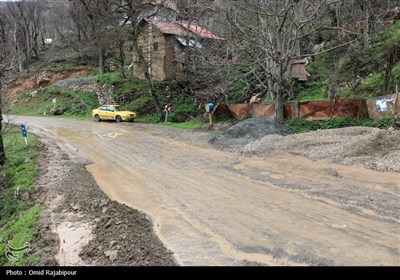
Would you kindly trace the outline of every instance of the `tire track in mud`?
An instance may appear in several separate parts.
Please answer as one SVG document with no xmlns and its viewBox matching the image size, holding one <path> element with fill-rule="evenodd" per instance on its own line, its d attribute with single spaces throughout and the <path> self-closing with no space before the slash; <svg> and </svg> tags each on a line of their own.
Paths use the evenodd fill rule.
<svg viewBox="0 0 400 280">
<path fill-rule="evenodd" d="M 344 166 L 282 153 L 262 158 L 215 150 L 206 143 L 204 133 L 190 133 L 140 124 L 94 123 L 74 120 L 27 118 L 33 127 L 47 130 L 50 136 L 75 147 L 83 156 L 94 163 L 87 167 L 103 191 L 112 199 L 148 214 L 154 222 L 154 230 L 167 247 L 173 251 L 178 263 L 185 265 L 243 265 L 259 263 L 266 265 L 399 265 L 399 222 L 396 214 L 399 198 L 398 173 L 368 170 L 358 166 Z M 377 201 L 371 202 L 370 197 Z"/>
<path fill-rule="evenodd" d="M 86 168 L 88 161 L 68 144 L 59 142 L 58 146 L 52 139 L 41 139 L 46 143 L 41 147 L 45 154 L 40 159 L 41 175 L 34 196 L 44 205 L 41 218 L 42 227 L 37 234 L 39 238 L 34 251 L 39 258 L 33 265 L 88 266 L 86 265 L 107 266 L 165 266 L 176 265 L 171 251 L 167 250 L 154 233 L 152 223 L 145 214 L 109 199 L 100 189 Z"/>
</svg>

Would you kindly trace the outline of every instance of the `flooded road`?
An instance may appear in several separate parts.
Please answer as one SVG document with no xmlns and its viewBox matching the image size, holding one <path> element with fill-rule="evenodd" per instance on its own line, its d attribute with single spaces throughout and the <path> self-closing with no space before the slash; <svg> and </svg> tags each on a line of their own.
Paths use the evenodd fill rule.
<svg viewBox="0 0 400 280">
<path fill-rule="evenodd" d="M 174 256 L 180 265 L 246 265 L 250 264 L 275 265 L 400 265 L 400 212 L 400 174 L 368 170 L 358 166 L 342 166 L 283 153 L 272 153 L 268 157 L 244 156 L 214 149 L 206 141 L 211 137 L 205 133 L 192 133 L 145 124 L 129 123 L 122 124 L 64 119 L 25 117 L 12 117 L 13 122 L 27 124 L 28 130 L 41 136 L 54 138 L 58 145 L 66 152 L 78 153 L 92 162 L 87 168 L 103 191 L 114 200 L 145 212 L 153 219 L 154 230 L 167 247 L 174 252 Z"/>
</svg>

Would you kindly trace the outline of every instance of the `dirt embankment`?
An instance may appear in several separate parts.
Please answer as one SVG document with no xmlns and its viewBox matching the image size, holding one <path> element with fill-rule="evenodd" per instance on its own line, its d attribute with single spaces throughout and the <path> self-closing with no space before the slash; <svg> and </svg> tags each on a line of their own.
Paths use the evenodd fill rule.
<svg viewBox="0 0 400 280">
<path fill-rule="evenodd" d="M 43 155 L 39 162 L 42 171 L 38 185 L 30 195 L 44 205 L 41 218 L 42 226 L 38 233 L 38 241 L 33 251 L 39 258 L 33 265 L 40 265 L 83 266 L 87 265 L 128 266 L 164 266 L 177 265 L 172 252 L 165 248 L 153 231 L 152 223 L 145 214 L 109 199 L 98 186 L 92 176 L 84 167 L 89 163 L 84 161 L 76 151 L 68 151 L 69 155 L 76 154 L 76 156 L 69 156 L 53 142 L 49 140 L 42 147 Z"/>
<path fill-rule="evenodd" d="M 70 71 L 59 73 L 54 73 L 43 71 L 45 72 L 40 72 L 22 77 L 14 80 L 6 84 L 7 95 L 13 102 L 17 95 L 24 92 L 28 90 L 33 90 L 41 87 L 37 83 L 37 79 L 41 76 L 45 76 L 51 79 L 51 85 L 61 80 L 77 77 L 85 76 L 89 72 L 85 70 L 78 70 L 76 71 Z"/>
</svg>

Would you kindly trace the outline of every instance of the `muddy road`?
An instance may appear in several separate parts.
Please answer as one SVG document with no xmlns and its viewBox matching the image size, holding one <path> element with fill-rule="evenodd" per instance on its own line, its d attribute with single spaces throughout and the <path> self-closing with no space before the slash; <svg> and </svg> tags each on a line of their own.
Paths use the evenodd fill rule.
<svg viewBox="0 0 400 280">
<path fill-rule="evenodd" d="M 344 166 L 283 153 L 271 153 L 268 157 L 244 156 L 229 152 L 216 150 L 208 144 L 209 134 L 201 132 L 193 133 L 143 124 L 129 123 L 122 124 L 50 118 L 12 117 L 13 121 L 27 124 L 28 130 L 54 139 L 64 152 L 79 153 L 93 164 L 86 166 L 103 191 L 112 199 L 144 212 L 152 218 L 156 233 L 181 265 L 400 265 L 400 216 L 399 173 L 368 170 L 360 166 Z"/>
</svg>

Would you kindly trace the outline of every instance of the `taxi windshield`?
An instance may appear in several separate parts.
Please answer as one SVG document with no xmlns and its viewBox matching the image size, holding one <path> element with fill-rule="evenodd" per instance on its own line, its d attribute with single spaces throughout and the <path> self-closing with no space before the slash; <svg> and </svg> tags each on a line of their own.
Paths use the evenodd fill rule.
<svg viewBox="0 0 400 280">
<path fill-rule="evenodd" d="M 113 107 L 113 108 L 115 112 L 121 111 L 120 107 L 116 106 Z"/>
</svg>

